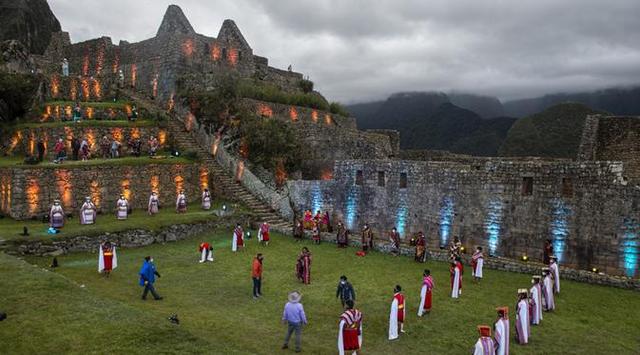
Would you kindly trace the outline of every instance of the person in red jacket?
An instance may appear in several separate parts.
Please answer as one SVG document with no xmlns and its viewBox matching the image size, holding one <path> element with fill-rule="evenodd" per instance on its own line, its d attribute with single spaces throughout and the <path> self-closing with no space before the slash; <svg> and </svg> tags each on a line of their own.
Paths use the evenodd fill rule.
<svg viewBox="0 0 640 355">
<path fill-rule="evenodd" d="M 259 252 L 253 260 L 252 267 L 253 290 L 253 294 L 254 300 L 262 296 L 261 290 L 261 286 L 263 267 L 263 255 Z"/>
</svg>

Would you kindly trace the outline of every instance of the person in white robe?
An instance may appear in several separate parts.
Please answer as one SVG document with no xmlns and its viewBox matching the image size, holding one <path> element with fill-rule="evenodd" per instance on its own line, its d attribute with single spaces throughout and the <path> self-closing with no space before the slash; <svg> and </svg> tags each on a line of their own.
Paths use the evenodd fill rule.
<svg viewBox="0 0 640 355">
<path fill-rule="evenodd" d="M 490 326 L 486 325 L 479 325 L 478 329 L 480 337 L 479 338 L 475 345 L 473 355 L 494 355 L 496 354 L 494 341 L 491 337 L 491 330 Z"/>
<path fill-rule="evenodd" d="M 421 317 L 426 313 L 430 313 L 432 306 L 432 297 L 434 285 L 434 282 L 429 269 L 425 269 L 423 273 L 423 281 L 421 289 L 420 298 L 420 302 L 417 315 Z"/>
<path fill-rule="evenodd" d="M 235 252 L 239 249 L 243 249 L 244 243 L 244 232 L 240 224 L 238 223 L 235 228 L 233 233 L 232 240 L 232 251 Z"/>
<path fill-rule="evenodd" d="M 156 192 L 152 190 L 148 203 L 148 214 L 152 216 L 158 213 L 160 205 L 159 198 Z"/>
<path fill-rule="evenodd" d="M 450 274 L 451 272 L 451 297 L 454 298 L 459 298 L 460 293 L 461 279 L 461 271 L 460 266 L 458 262 L 454 260 L 451 263 Z"/>
<path fill-rule="evenodd" d="M 338 345 L 339 355 L 344 355 L 350 353 L 353 355 L 357 354 L 357 351 L 361 349 L 363 340 L 362 329 L 362 314 L 359 310 L 355 309 L 353 300 L 347 300 L 345 312 L 340 317 L 338 337 Z"/>
<path fill-rule="evenodd" d="M 202 209 L 207 210 L 209 210 L 211 207 L 211 194 L 208 188 L 205 188 L 203 192 L 202 193 Z"/>
<path fill-rule="evenodd" d="M 496 345 L 496 355 L 509 355 L 509 320 L 508 318 L 509 310 L 507 306 L 497 308 L 498 317 L 494 325 L 494 337 Z"/>
<path fill-rule="evenodd" d="M 120 198 L 117 200 L 116 205 L 116 215 L 118 220 L 125 220 L 128 218 L 129 204 L 127 200 L 124 196 L 125 195 L 120 195 Z"/>
<path fill-rule="evenodd" d="M 402 289 L 400 285 L 396 285 L 394 289 L 394 297 L 393 297 L 390 311 L 388 336 L 389 340 L 393 340 L 399 338 L 399 333 L 404 333 L 405 305 L 405 301 L 404 296 L 401 292 Z"/>
<path fill-rule="evenodd" d="M 90 197 L 85 197 L 85 201 L 81 207 L 80 212 L 80 225 L 86 225 L 95 224 L 96 220 L 97 209 L 94 203 L 92 202 Z"/>
<path fill-rule="evenodd" d="M 51 208 L 49 213 L 49 217 L 50 227 L 56 229 L 64 227 L 65 220 L 65 216 L 64 211 L 60 203 L 60 200 L 55 199 L 53 204 Z"/>
<path fill-rule="evenodd" d="M 473 278 L 474 276 L 474 280 L 479 281 L 483 276 L 483 262 L 484 260 L 483 251 L 482 247 L 478 246 L 471 259 L 472 273 Z"/>
<path fill-rule="evenodd" d="M 534 275 L 532 279 L 532 286 L 530 290 L 530 298 L 533 308 L 531 320 L 531 325 L 539 325 L 543 318 L 542 305 L 542 288 L 540 284 L 541 278 L 539 275 Z"/>
<path fill-rule="evenodd" d="M 186 213 L 187 211 L 187 199 L 184 191 L 180 191 L 177 197 L 176 202 L 176 212 L 179 213 Z"/>
<path fill-rule="evenodd" d="M 530 305 L 528 297 L 528 289 L 518 289 L 518 302 L 516 308 L 516 339 L 519 344 L 523 345 L 528 343 L 530 334 L 530 328 L 529 309 Z"/>
<path fill-rule="evenodd" d="M 552 255 L 551 257 L 550 255 L 550 261 L 549 268 L 554 282 L 554 286 L 553 290 L 554 294 L 559 294 L 560 292 L 560 278 L 558 261 L 557 257 Z"/>
<path fill-rule="evenodd" d="M 108 277 L 113 269 L 117 268 L 118 264 L 116 246 L 107 241 L 103 243 L 99 246 L 99 251 L 98 272 Z"/>
<path fill-rule="evenodd" d="M 542 285 L 543 303 L 544 311 L 553 311 L 555 308 L 555 303 L 553 291 L 554 283 L 550 271 L 550 269 L 546 267 L 542 269 L 542 274 L 543 278 Z"/>
</svg>

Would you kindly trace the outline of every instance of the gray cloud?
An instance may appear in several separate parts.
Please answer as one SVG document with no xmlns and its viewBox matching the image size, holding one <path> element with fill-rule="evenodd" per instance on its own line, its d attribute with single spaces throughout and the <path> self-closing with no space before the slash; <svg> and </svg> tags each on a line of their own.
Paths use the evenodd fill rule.
<svg viewBox="0 0 640 355">
<path fill-rule="evenodd" d="M 51 0 L 50 5 L 66 31 L 70 31 L 73 42 L 107 35 L 116 42 L 121 39 L 137 41 L 153 36 L 168 5 L 173 2 L 181 7 L 197 32 L 215 37 L 225 17 L 234 19 L 257 54 L 268 57 L 272 65 L 283 68 L 292 63 L 295 70 L 309 75 L 318 89 L 331 99 L 348 102 L 382 98 L 393 92 L 423 90 L 457 90 L 497 96 L 503 99 L 521 98 L 560 91 L 583 91 L 618 85 L 640 84 L 640 23 L 637 19 L 640 3 L 636 0 L 522 0 L 517 2 L 506 0 L 404 0 L 350 0 L 218 0 L 214 2 L 190 0 L 169 1 L 143 0 L 139 1 L 111 0 Z"/>
</svg>

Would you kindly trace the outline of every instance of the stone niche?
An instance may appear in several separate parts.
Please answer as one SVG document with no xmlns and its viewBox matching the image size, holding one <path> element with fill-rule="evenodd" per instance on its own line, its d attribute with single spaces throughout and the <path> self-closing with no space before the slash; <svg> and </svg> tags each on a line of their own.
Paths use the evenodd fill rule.
<svg viewBox="0 0 640 355">
<path fill-rule="evenodd" d="M 165 208 L 173 208 L 178 191 L 184 190 L 189 201 L 196 201 L 200 199 L 202 189 L 211 185 L 208 169 L 204 166 L 193 164 L 156 164 L 128 166 L 124 165 L 102 165 L 81 167 L 37 168 L 0 168 L 0 207 L 3 213 L 15 219 L 39 218 L 48 213 L 50 206 L 55 199 L 60 199 L 66 212 L 76 215 L 86 196 L 90 196 L 102 213 L 110 213 L 114 210 L 116 201 L 122 193 L 127 197 L 133 208 L 146 208 L 151 191 L 157 191 L 160 197 L 161 203 Z"/>
<path fill-rule="evenodd" d="M 2 139 L 7 154 L 37 155 L 37 149 L 36 145 L 39 139 L 42 139 L 46 147 L 46 157 L 52 159 L 54 155 L 54 147 L 58 139 L 62 137 L 66 144 L 68 157 L 71 158 L 72 148 L 72 142 L 74 138 L 81 140 L 85 137 L 89 144 L 92 157 L 101 157 L 100 141 L 103 136 L 107 136 L 110 140 L 117 139 L 122 143 L 122 147 L 121 151 L 124 156 L 128 155 L 127 141 L 132 138 L 140 138 L 142 141 L 142 155 L 146 154 L 149 149 L 148 140 L 150 136 L 155 136 L 158 140 L 162 149 L 169 141 L 168 133 L 165 128 L 150 126 L 128 127 L 97 127 L 75 126 L 71 124 L 66 127 L 39 127 L 18 129 L 9 134 Z"/>
<path fill-rule="evenodd" d="M 487 254 L 515 258 L 526 255 L 533 260 L 541 260 L 545 239 L 551 239 L 562 265 L 585 269 L 596 267 L 607 273 L 638 277 L 638 254 L 640 250 L 640 189 L 619 183 L 623 170 L 622 163 L 608 162 L 529 161 L 483 158 L 474 163 L 401 161 L 383 160 L 349 160 L 336 162 L 331 180 L 290 181 L 291 196 L 297 213 L 306 209 L 330 211 L 334 222 L 341 219 L 356 234 L 365 222 L 371 225 L 380 241 L 386 241 L 388 231 L 396 226 L 406 242 L 418 231 L 425 231 L 430 249 L 435 250 L 447 246 L 454 236 L 459 236 L 468 251 L 482 245 Z"/>
</svg>

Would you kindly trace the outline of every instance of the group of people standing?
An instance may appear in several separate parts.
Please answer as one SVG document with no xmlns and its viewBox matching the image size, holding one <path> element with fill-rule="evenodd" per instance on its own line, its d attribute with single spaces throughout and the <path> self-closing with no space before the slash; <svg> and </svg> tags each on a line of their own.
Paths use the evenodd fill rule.
<svg viewBox="0 0 640 355">
<path fill-rule="evenodd" d="M 115 137 L 110 138 L 105 135 L 99 140 L 99 152 L 94 152 L 94 149 L 87 137 L 76 137 L 71 140 L 71 158 L 75 161 L 85 161 L 91 159 L 96 153 L 101 159 L 118 158 L 124 155 L 122 151 L 123 144 Z M 66 160 L 68 160 L 67 143 L 61 135 L 57 139 L 53 148 L 54 156 L 54 163 L 62 163 Z M 128 153 L 130 156 L 139 157 L 142 153 L 143 141 L 138 137 L 132 137 L 127 141 Z M 154 136 L 150 136 L 147 141 L 148 153 L 150 157 L 156 155 L 160 147 L 159 140 Z M 37 160 L 43 161 L 47 150 L 45 142 L 41 137 L 36 142 Z"/>
<path fill-rule="evenodd" d="M 80 225 L 86 225 L 95 224 L 97 220 L 97 214 L 98 208 L 92 201 L 91 197 L 87 196 L 79 211 Z M 49 214 L 49 227 L 58 230 L 63 228 L 66 220 L 66 215 L 59 199 L 56 199 L 50 209 Z M 124 194 L 121 194 L 115 204 L 115 215 L 118 220 L 126 220 L 132 212 L 131 206 Z M 155 191 L 152 191 L 147 204 L 147 213 L 151 216 L 156 215 L 159 211 L 161 205 L 158 195 Z M 188 201 L 185 193 L 182 189 L 178 194 L 176 199 L 175 206 L 176 213 L 187 213 Z M 201 208 L 208 211 L 212 205 L 212 195 L 208 188 L 204 188 L 201 197 Z M 268 239 L 268 231 L 267 233 L 267 241 Z"/>
</svg>

